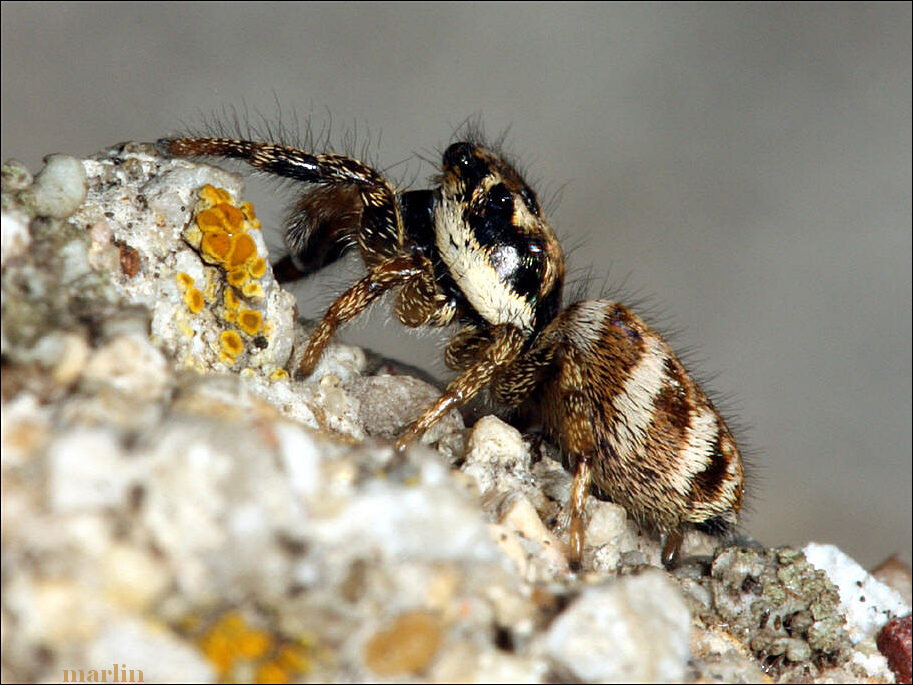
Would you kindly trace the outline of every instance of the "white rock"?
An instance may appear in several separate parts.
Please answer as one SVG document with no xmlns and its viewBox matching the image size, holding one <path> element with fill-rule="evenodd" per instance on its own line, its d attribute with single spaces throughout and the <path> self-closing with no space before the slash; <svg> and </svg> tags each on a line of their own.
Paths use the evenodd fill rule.
<svg viewBox="0 0 913 685">
<path fill-rule="evenodd" d="M 462 559 L 493 560 L 497 554 L 475 506 L 448 487 L 410 487 L 381 481 L 371 483 L 348 501 L 334 516 L 315 518 L 311 523 L 311 532 L 316 539 L 329 547 L 346 546 L 361 549 L 366 555 L 371 549 L 381 551 L 385 556 L 418 559 Z"/>
<path fill-rule="evenodd" d="M 480 419 L 474 426 L 467 445 L 466 456 L 462 471 L 475 479 L 482 494 L 486 493 L 495 488 L 501 480 L 515 474 L 528 480 L 530 455 L 519 431 L 494 416 L 487 416 Z"/>
<path fill-rule="evenodd" d="M 597 502 L 593 509 L 588 521 L 585 536 L 586 545 L 597 547 L 611 542 L 626 532 L 627 528 L 626 524 L 627 516 L 623 507 L 607 502 Z"/>
<path fill-rule="evenodd" d="M 317 442 L 307 432 L 296 426 L 282 424 L 275 427 L 275 434 L 279 442 L 279 454 L 293 490 L 300 493 L 306 497 L 312 496 L 318 492 L 321 478 L 319 469 L 320 457 Z"/>
<path fill-rule="evenodd" d="M 38 173 L 31 187 L 23 192 L 23 196 L 27 196 L 40 216 L 63 218 L 71 216 L 85 200 L 87 192 L 87 175 L 82 162 L 72 156 L 60 154 L 53 154 L 45 157 L 45 167 Z"/>
<path fill-rule="evenodd" d="M 29 224 L 29 218 L 25 213 L 18 211 L 4 211 L 0 215 L 0 264 L 5 265 L 8 260 L 18 256 L 27 250 L 31 240 L 28 228 Z"/>
<path fill-rule="evenodd" d="M 111 432 L 105 430 L 87 428 L 74 430 L 55 439 L 48 449 L 49 479 L 49 495 L 52 508 L 64 512 L 120 505 L 135 474 L 134 469 L 124 460 L 120 446 Z"/>
<path fill-rule="evenodd" d="M 679 590 L 663 572 L 651 571 L 635 576 L 626 576 L 608 584 L 586 588 L 553 623 L 546 636 L 545 647 L 548 655 L 562 672 L 585 682 L 676 682 L 684 679 L 690 654 L 691 617 Z"/>
<path fill-rule="evenodd" d="M 874 578 L 854 560 L 833 545 L 814 543 L 809 543 L 803 549 L 808 561 L 818 569 L 825 572 L 837 588 L 840 595 L 841 607 L 846 613 L 846 625 L 851 640 L 855 644 L 868 637 L 874 637 L 884 624 L 893 616 L 902 616 L 910 613 L 911 609 L 897 592 Z"/>
<path fill-rule="evenodd" d="M 119 665 L 123 671 L 128 673 L 127 678 L 121 678 L 119 682 L 129 682 L 129 671 L 142 670 L 142 677 L 135 673 L 135 682 L 164 682 L 207 683 L 216 682 L 216 674 L 199 650 L 180 640 L 172 633 L 165 629 L 130 617 L 119 617 L 105 625 L 97 638 L 87 646 L 85 669 L 111 669 Z M 112 674 L 107 674 L 108 682 L 118 682 L 112 679 Z"/>
<path fill-rule="evenodd" d="M 101 557 L 101 574 L 104 580 L 105 594 L 108 599 L 118 606 L 135 611 L 145 611 L 152 603 L 168 586 L 171 579 L 164 564 L 149 552 L 130 545 L 114 544 Z"/>
<path fill-rule="evenodd" d="M 504 508 L 501 518 L 500 523 L 514 530 L 526 539 L 538 544 L 542 549 L 541 554 L 547 562 L 549 575 L 553 576 L 568 572 L 568 563 L 564 547 L 553 533 L 545 526 L 531 502 L 526 497 L 517 496 L 510 499 Z"/>
<path fill-rule="evenodd" d="M 160 350 L 143 337 L 122 335 L 109 341 L 92 355 L 83 373 L 83 383 L 93 390 L 105 387 L 137 400 L 153 400 L 162 396 L 167 385 L 166 362 Z"/>
</svg>

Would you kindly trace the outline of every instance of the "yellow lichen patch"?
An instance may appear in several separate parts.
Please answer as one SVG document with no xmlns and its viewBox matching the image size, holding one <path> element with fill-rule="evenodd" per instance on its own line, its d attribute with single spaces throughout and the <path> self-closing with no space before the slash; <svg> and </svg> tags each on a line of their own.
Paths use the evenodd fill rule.
<svg viewBox="0 0 913 685">
<path fill-rule="evenodd" d="M 204 233 L 200 246 L 204 259 L 212 263 L 223 265 L 228 258 L 232 250 L 232 242 L 231 238 L 227 233 L 221 232 Z"/>
<path fill-rule="evenodd" d="M 243 341 L 237 331 L 233 330 L 222 331 L 219 339 L 222 352 L 226 355 L 232 358 L 232 364 L 234 363 L 234 359 L 242 353 L 244 349 Z"/>
<path fill-rule="evenodd" d="M 179 272 L 176 276 L 176 280 L 180 288 L 185 291 L 189 289 L 194 283 L 194 279 L 188 274 L 183 272 Z"/>
<path fill-rule="evenodd" d="M 263 631 L 251 629 L 247 631 L 238 638 L 237 643 L 237 653 L 242 657 L 248 659 L 257 659 L 263 657 L 273 646 L 272 640 L 268 634 Z"/>
<path fill-rule="evenodd" d="M 221 682 L 240 682 L 250 679 L 252 672 L 256 683 L 286 683 L 297 679 L 312 668 L 312 660 L 309 655 L 310 649 L 304 642 L 298 643 L 283 640 L 267 631 L 251 626 L 240 613 L 233 611 L 225 614 L 212 626 L 196 638 L 196 643 L 206 658 L 213 666 Z"/>
<path fill-rule="evenodd" d="M 247 268 L 248 272 L 253 278 L 258 279 L 262 278 L 265 275 L 267 266 L 266 262 L 263 258 L 258 256 L 249 261 Z"/>
<path fill-rule="evenodd" d="M 232 288 L 227 288 L 224 290 L 223 299 L 224 307 L 230 311 L 237 311 L 240 307 L 240 300 Z"/>
<path fill-rule="evenodd" d="M 253 300 L 259 300 L 263 298 L 264 294 L 262 286 L 258 281 L 250 281 L 245 283 L 241 290 L 242 294 L 248 299 Z"/>
<path fill-rule="evenodd" d="M 190 287 L 184 294 L 183 300 L 188 309 L 194 314 L 198 314 L 203 308 L 205 303 L 203 295 L 197 288 Z"/>
<path fill-rule="evenodd" d="M 257 251 L 256 244 L 251 236 L 247 234 L 242 234 L 236 238 L 230 261 L 231 266 L 236 267 L 241 266 L 253 258 L 257 258 Z"/>
<path fill-rule="evenodd" d="M 262 301 L 265 296 L 264 286 L 261 280 L 269 271 L 266 259 L 258 253 L 258 244 L 250 232 L 261 227 L 249 202 L 236 203 L 227 191 L 207 184 L 199 190 L 199 200 L 195 208 L 194 219 L 184 231 L 184 239 L 196 249 L 205 262 L 218 268 L 206 270 L 207 284 L 201 296 L 197 291 L 191 293 L 194 281 L 181 278 L 179 282 L 185 293 L 184 301 L 191 312 L 198 313 L 208 303 L 217 303 L 215 313 L 223 325 L 232 329 L 220 333 L 218 356 L 225 364 L 233 366 L 245 348 L 241 336 L 272 335 L 273 325 L 265 320 L 262 312 L 242 307 L 242 302 Z"/>
<path fill-rule="evenodd" d="M 271 381 L 279 381 L 288 380 L 290 376 L 288 372 L 284 368 L 279 368 L 272 372 L 269 377 Z"/>
<path fill-rule="evenodd" d="M 217 233 L 223 231 L 223 218 L 222 214 L 214 209 L 206 209 L 199 212 L 196 219 L 198 227 L 205 233 Z"/>
<path fill-rule="evenodd" d="M 249 277 L 248 271 L 242 268 L 238 268 L 230 271 L 226 274 L 226 279 L 228 280 L 229 284 L 235 287 L 240 288 L 248 281 Z"/>
<path fill-rule="evenodd" d="M 261 229 L 261 225 L 255 214 L 253 204 L 245 201 L 241 203 L 240 208 L 246 218 L 255 229 Z"/>
<path fill-rule="evenodd" d="M 259 311 L 246 309 L 239 312 L 237 318 L 237 322 L 240 328 L 246 333 L 251 336 L 255 335 L 260 331 L 262 324 L 262 315 Z"/>
<path fill-rule="evenodd" d="M 211 184 L 206 184 L 199 190 L 199 196 L 203 203 L 209 207 L 217 205 L 221 203 L 233 203 L 232 197 L 226 190 L 212 186 Z"/>
<path fill-rule="evenodd" d="M 281 685 L 290 682 L 289 674 L 277 664 L 267 662 L 259 667 L 255 675 L 254 682 L 259 684 L 266 683 Z"/>
<path fill-rule="evenodd" d="M 230 612 L 225 615 L 209 630 L 205 632 L 198 642 L 200 648 L 219 674 L 220 680 L 224 681 L 230 677 L 237 661 L 257 659 L 263 656 L 275 646 L 272 638 L 265 632 L 251 627 L 238 612 Z"/>
<path fill-rule="evenodd" d="M 234 235 L 244 231 L 243 225 L 246 219 L 245 215 L 236 207 L 230 204 L 223 203 L 214 208 L 222 212 L 224 219 L 224 224 L 230 234 Z"/>
</svg>

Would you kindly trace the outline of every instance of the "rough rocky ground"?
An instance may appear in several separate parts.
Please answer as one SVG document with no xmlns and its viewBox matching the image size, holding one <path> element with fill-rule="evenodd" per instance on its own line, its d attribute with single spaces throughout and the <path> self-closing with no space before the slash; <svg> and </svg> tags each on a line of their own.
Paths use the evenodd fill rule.
<svg viewBox="0 0 913 685">
<path fill-rule="evenodd" d="M 660 568 L 658 543 L 633 527 L 620 507 L 590 498 L 583 572 L 569 571 L 564 546 L 570 477 L 551 454 L 499 419 L 487 416 L 468 429 L 456 412 L 399 459 L 389 441 L 439 390 L 401 373 L 369 375 L 365 352 L 333 344 L 312 377 L 300 382 L 287 374 L 310 329 L 297 319 L 294 300 L 274 280 L 258 222 L 237 177 L 213 167 L 160 157 L 152 146 L 127 143 L 85 160 L 55 154 L 36 178 L 15 161 L 3 166 L 2 265 L 2 676 L 4 681 L 59 681 L 72 671 L 142 670 L 144 681 L 626 682 L 889 682 L 909 676 L 909 569 L 895 565 L 875 578 L 833 547 L 713 549 L 713 541 L 694 534 L 685 550 L 696 557 L 671 574 Z"/>
</svg>

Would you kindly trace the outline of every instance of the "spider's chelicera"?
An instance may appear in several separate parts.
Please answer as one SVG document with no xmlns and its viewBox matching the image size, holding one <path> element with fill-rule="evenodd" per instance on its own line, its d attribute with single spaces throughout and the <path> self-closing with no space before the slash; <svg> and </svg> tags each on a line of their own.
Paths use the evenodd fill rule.
<svg viewBox="0 0 913 685">
<path fill-rule="evenodd" d="M 387 291 L 395 291 L 395 315 L 407 327 L 461 325 L 444 352 L 447 365 L 459 373 L 442 395 L 407 428 L 395 445 L 402 450 L 448 412 L 487 388 L 497 404 L 522 410 L 540 421 L 547 437 L 559 445 L 573 475 L 569 548 L 572 565 L 579 565 L 583 555 L 585 502 L 591 490 L 625 507 L 635 521 L 666 536 L 662 560 L 668 565 L 675 564 L 684 531 L 691 526 L 711 532 L 728 532 L 736 522 L 743 498 L 742 458 L 725 422 L 664 340 L 630 309 L 609 299 L 583 300 L 561 308 L 565 266 L 563 251 L 534 192 L 510 163 L 480 143 L 459 141 L 446 148 L 434 189 L 397 192 L 380 173 L 355 159 L 335 154 L 317 154 L 271 143 L 221 138 L 180 137 L 159 141 L 161 150 L 176 156 L 238 158 L 260 170 L 307 184 L 293 209 L 285 237 L 291 254 L 276 266 L 278 277 L 304 276 L 333 262 L 356 245 L 368 272 L 333 302 L 311 337 L 297 372 L 309 375 L 338 327 L 354 318 Z"/>
</svg>

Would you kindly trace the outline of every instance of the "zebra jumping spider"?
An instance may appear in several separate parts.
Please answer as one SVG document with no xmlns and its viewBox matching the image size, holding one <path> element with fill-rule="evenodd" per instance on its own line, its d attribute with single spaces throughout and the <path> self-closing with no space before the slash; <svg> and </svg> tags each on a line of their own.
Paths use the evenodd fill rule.
<svg viewBox="0 0 913 685">
<path fill-rule="evenodd" d="M 561 309 L 565 256 L 534 192 L 517 171 L 498 154 L 475 142 L 456 142 L 445 150 L 435 188 L 399 192 L 373 168 L 344 155 L 312 153 L 277 144 L 224 138 L 178 137 L 158 141 L 160 150 L 175 156 L 237 158 L 260 170 L 309 184 L 296 203 L 285 239 L 292 253 L 281 265 L 301 275 L 319 270 L 356 245 L 369 272 L 334 301 L 311 337 L 298 371 L 308 376 L 339 326 L 353 319 L 388 290 L 396 291 L 395 315 L 407 327 L 461 325 L 444 352 L 447 365 L 459 373 L 439 399 L 407 428 L 395 444 L 400 452 L 446 414 L 488 388 L 492 398 L 504 407 L 521 408 L 542 423 L 545 436 L 560 446 L 573 478 L 570 506 L 569 549 L 571 564 L 578 567 L 583 555 L 586 497 L 592 491 L 624 507 L 638 523 L 664 536 L 663 560 L 667 567 L 676 563 L 684 531 L 691 527 L 718 533 L 732 529 L 741 509 L 744 480 L 741 454 L 723 418 L 662 338 L 625 305 L 604 299 L 578 301 Z"/>
</svg>

